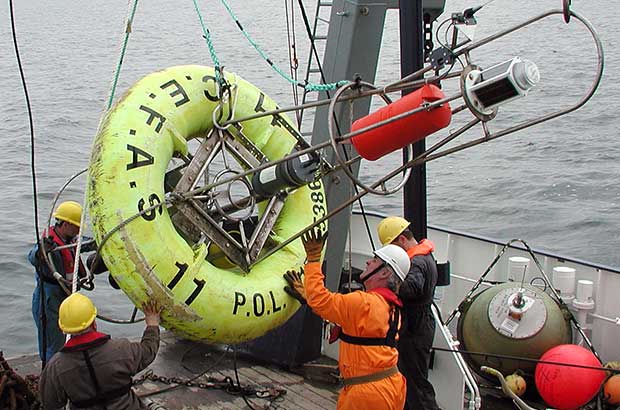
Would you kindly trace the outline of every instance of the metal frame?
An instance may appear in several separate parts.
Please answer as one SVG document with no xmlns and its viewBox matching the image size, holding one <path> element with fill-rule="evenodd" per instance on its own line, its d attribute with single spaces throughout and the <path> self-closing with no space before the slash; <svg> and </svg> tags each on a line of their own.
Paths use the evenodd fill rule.
<svg viewBox="0 0 620 410">
<path fill-rule="evenodd" d="M 264 212 L 258 219 L 257 224 L 249 239 L 243 226 L 243 221 L 251 217 L 257 201 L 250 183 L 244 178 L 245 172 L 230 170 L 226 161 L 226 153 L 231 154 L 243 169 L 252 171 L 258 166 L 266 163 L 272 166 L 261 151 L 244 135 L 239 124 L 231 124 L 225 127 L 216 127 L 205 138 L 187 166 L 172 193 L 173 197 L 183 199 L 175 202 L 174 207 L 178 211 L 173 218 L 174 225 L 192 240 L 198 243 L 207 239 L 219 247 L 228 258 L 245 272 L 249 272 L 251 266 L 256 262 L 283 207 L 286 193 L 269 198 Z M 218 153 L 222 153 L 226 169 L 218 173 L 214 180 L 216 185 L 206 190 L 197 187 L 203 177 L 208 186 L 208 175 L 210 166 L 216 158 Z M 249 196 L 237 202 L 233 200 L 230 185 L 236 181 L 243 181 L 249 192 Z M 214 187 L 226 185 L 230 206 L 220 206 L 218 199 L 221 192 L 214 191 Z M 239 241 L 225 229 L 222 223 L 227 220 L 238 224 L 241 237 Z M 236 174 L 231 178 L 226 178 L 224 183 L 218 179 L 227 173 Z M 198 189 L 202 190 L 201 195 L 187 195 Z M 232 216 L 241 210 L 247 210 L 242 216 Z"/>
</svg>

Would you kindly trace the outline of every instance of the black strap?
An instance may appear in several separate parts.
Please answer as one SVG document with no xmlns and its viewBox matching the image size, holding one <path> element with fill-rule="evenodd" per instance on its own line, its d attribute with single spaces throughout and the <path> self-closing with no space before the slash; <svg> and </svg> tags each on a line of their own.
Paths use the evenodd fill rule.
<svg viewBox="0 0 620 410">
<path fill-rule="evenodd" d="M 75 407 L 82 408 L 87 408 L 95 406 L 102 407 L 107 410 L 107 404 L 113 400 L 122 397 L 130 392 L 132 385 L 131 383 L 109 391 L 102 393 L 100 385 L 96 376 L 95 370 L 90 357 L 88 350 L 83 350 L 82 352 L 92 381 L 95 389 L 96 394 L 95 397 L 83 400 L 75 401 L 71 400 L 71 402 Z"/>
<path fill-rule="evenodd" d="M 95 389 L 95 393 L 96 393 L 95 397 L 101 396 L 101 390 L 90 356 L 88 349 L 82 351 L 89 373 Z M 72 401 L 73 404 L 78 407 L 87 407 L 89 406 L 80 405 L 77 403 Z M 107 408 L 104 403 L 104 408 L 107 410 Z"/>
<path fill-rule="evenodd" d="M 377 338 L 361 337 L 348 335 L 344 333 L 340 333 L 339 338 L 344 341 L 348 343 L 357 345 L 376 346 L 381 346 L 387 344 L 386 338 Z"/>
<path fill-rule="evenodd" d="M 87 408 L 97 406 L 102 406 L 104 407 L 113 400 L 121 397 L 127 394 L 131 391 L 132 385 L 130 382 L 129 384 L 125 385 L 102 394 L 89 399 L 71 402 L 75 407 L 82 408 Z"/>
<path fill-rule="evenodd" d="M 373 346 L 388 346 L 394 348 L 396 347 L 396 336 L 398 332 L 398 327 L 400 315 L 400 309 L 396 307 L 391 312 L 388 331 L 385 337 L 377 337 L 373 338 L 369 337 L 352 336 L 341 332 L 339 336 L 340 339 L 347 343 L 358 345 Z"/>
</svg>

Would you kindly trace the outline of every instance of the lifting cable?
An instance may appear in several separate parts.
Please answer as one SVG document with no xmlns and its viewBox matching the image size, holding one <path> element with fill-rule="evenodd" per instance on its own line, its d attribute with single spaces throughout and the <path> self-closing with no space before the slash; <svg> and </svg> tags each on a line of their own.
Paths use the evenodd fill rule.
<svg viewBox="0 0 620 410">
<path fill-rule="evenodd" d="M 36 176 L 35 137 L 33 118 L 29 95 L 18 46 L 15 23 L 13 0 L 9 0 L 11 26 L 13 43 L 26 103 L 29 121 L 30 139 L 30 161 L 34 215 L 34 224 L 35 236 L 38 246 L 38 253 L 44 249 L 42 240 L 39 231 L 38 208 L 38 197 Z M 40 304 L 40 326 L 42 334 L 41 349 L 43 353 L 42 362 L 42 368 L 46 367 L 47 339 L 47 317 L 45 309 L 45 300 L 46 300 L 44 283 L 42 278 L 42 274 L 36 269 L 39 290 Z"/>
<path fill-rule="evenodd" d="M 569 367 L 610 372 L 613 374 L 620 374 L 620 369 L 616 369 L 612 367 L 592 366 L 583 365 L 535 359 L 517 356 L 480 352 L 477 352 L 457 349 L 441 348 L 443 347 L 432 346 L 430 350 L 455 353 L 476 356 L 505 359 L 524 362 L 545 364 Z"/>
<path fill-rule="evenodd" d="M 293 0 L 288 0 L 284 0 L 286 19 L 287 36 L 290 71 L 291 76 L 296 82 L 298 79 L 298 71 L 299 63 L 297 53 L 296 31 L 295 24 L 295 16 L 293 4 Z M 292 92 L 294 105 L 299 105 L 299 95 L 298 88 L 292 83 Z M 296 112 L 296 117 L 299 129 L 301 127 L 301 116 L 299 112 Z M 289 8 L 289 1 L 291 3 Z"/>
<path fill-rule="evenodd" d="M 131 6 L 129 14 L 126 22 L 124 39 L 121 46 L 120 54 L 113 80 L 107 105 L 107 112 L 112 106 L 118 81 L 120 74 L 121 67 L 123 62 L 128 43 L 129 37 L 132 31 L 133 22 L 137 8 L 138 0 L 133 0 L 133 5 Z"/>
<path fill-rule="evenodd" d="M 109 111 L 113 103 L 122 65 L 129 40 L 129 36 L 132 32 L 133 22 L 137 8 L 138 0 L 133 0 L 133 4 L 128 0 L 128 12 L 125 24 L 124 36 L 120 46 L 119 59 L 114 73 L 111 87 L 109 92 L 107 105 L 103 112 L 99 122 L 98 129 L 100 128 L 106 113 Z M 73 279 L 71 293 L 77 292 L 79 284 L 86 289 L 90 290 L 94 290 L 93 275 L 89 270 L 86 278 L 80 279 L 80 283 L 78 283 L 78 277 L 79 263 L 74 264 Z M 80 261 L 82 234 L 81 227 L 84 226 L 86 216 L 84 211 L 81 216 L 80 229 L 76 246 L 75 257 L 75 261 Z M 72 177 L 59 192 L 54 199 L 50 212 L 50 217 L 48 222 L 51 222 L 52 212 L 60 195 L 71 181 L 82 173 L 88 170 L 87 168 Z M 98 318 L 113 323 L 124 323 L 124 321 L 117 321 L 98 314 Z M 92 267 L 95 267 L 99 260 L 96 254 Z M 87 193 L 85 191 L 83 203 L 85 206 Z M 68 290 L 63 286 L 64 291 Z M 82 209 L 87 209 L 84 205 Z"/>
</svg>

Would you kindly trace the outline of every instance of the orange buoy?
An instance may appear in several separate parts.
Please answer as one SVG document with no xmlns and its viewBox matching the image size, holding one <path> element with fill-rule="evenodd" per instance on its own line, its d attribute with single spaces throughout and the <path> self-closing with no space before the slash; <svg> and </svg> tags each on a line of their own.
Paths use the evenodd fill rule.
<svg viewBox="0 0 620 410">
<path fill-rule="evenodd" d="M 547 404 L 560 410 L 570 410 L 578 408 L 589 402 L 597 393 L 606 376 L 605 371 L 584 368 L 543 363 L 538 363 L 535 372 L 535 384 L 541 396 Z M 593 367 L 601 367 L 601 363 L 591 351 L 578 345 L 566 344 L 550 348 L 539 360 L 546 361 Z"/>
<path fill-rule="evenodd" d="M 390 123 L 354 136 L 351 140 L 360 156 L 368 160 L 375 160 L 389 153 L 402 148 L 423 138 L 447 126 L 451 120 L 451 108 L 447 102 L 437 107 L 410 115 Z M 357 120 L 352 124 L 351 131 L 356 131 L 414 109 L 426 102 L 433 102 L 446 97 L 436 85 L 428 84 L 379 110 Z"/>
<path fill-rule="evenodd" d="M 620 405 L 620 374 L 616 374 L 608 379 L 604 385 L 604 389 L 603 390 L 605 399 L 609 404 L 616 405 Z"/>
</svg>

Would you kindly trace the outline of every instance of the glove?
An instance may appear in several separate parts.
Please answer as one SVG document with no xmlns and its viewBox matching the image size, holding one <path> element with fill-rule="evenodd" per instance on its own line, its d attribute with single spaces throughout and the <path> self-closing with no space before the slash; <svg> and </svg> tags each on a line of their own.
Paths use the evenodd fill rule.
<svg viewBox="0 0 620 410">
<path fill-rule="evenodd" d="M 287 271 L 283 276 L 289 285 L 284 287 L 284 291 L 291 296 L 297 300 L 303 305 L 307 304 L 306 299 L 306 295 L 302 278 L 303 272 L 301 269 L 299 273 L 293 270 L 294 271 Z"/>
<path fill-rule="evenodd" d="M 305 232 L 302 236 L 302 242 L 306 252 L 307 258 L 307 263 L 316 262 L 320 262 L 323 247 L 328 233 L 323 234 L 321 230 L 316 228 L 314 228 Z"/>
</svg>

